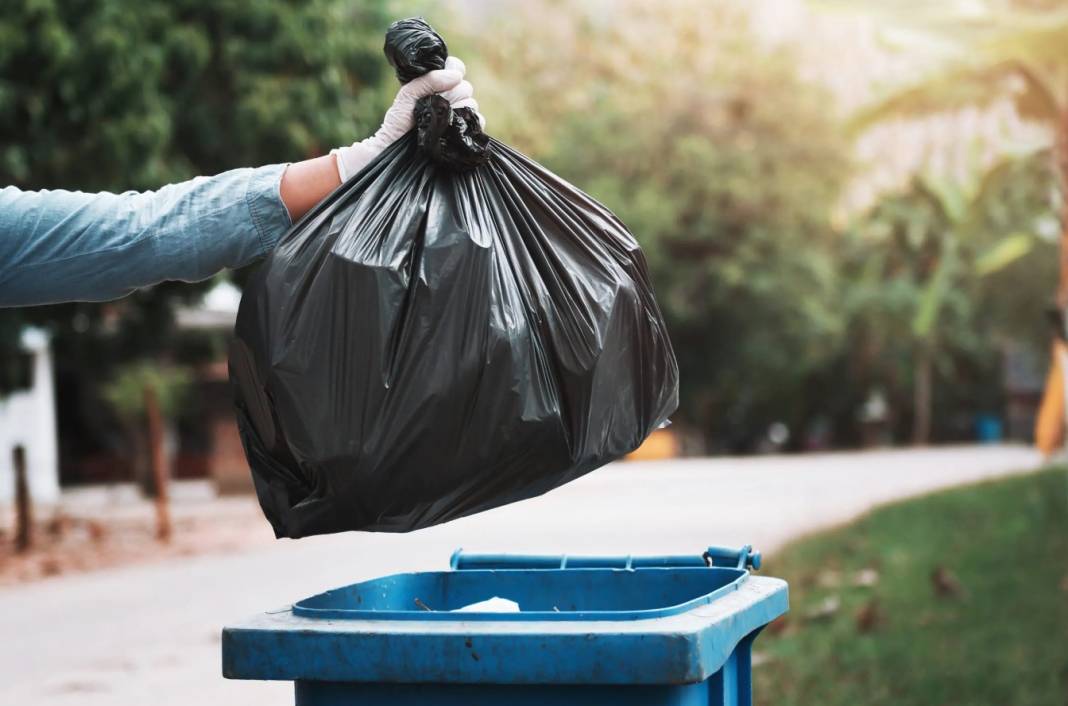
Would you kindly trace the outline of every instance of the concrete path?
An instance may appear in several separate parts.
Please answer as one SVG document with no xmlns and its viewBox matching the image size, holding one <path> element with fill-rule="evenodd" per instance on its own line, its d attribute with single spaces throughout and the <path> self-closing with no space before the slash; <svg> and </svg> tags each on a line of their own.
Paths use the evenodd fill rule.
<svg viewBox="0 0 1068 706">
<path fill-rule="evenodd" d="M 331 587 L 394 571 L 445 567 L 449 554 L 458 546 L 481 551 L 575 553 L 695 553 L 708 544 L 753 544 L 767 553 L 805 532 L 847 521 L 878 504 L 940 488 L 1038 468 L 1039 456 L 1027 448 L 989 446 L 778 457 L 704 459 L 624 464 L 607 467 L 547 496 L 409 535 L 350 534 L 290 541 L 235 555 L 209 556 L 56 579 L 0 591 L 0 704 L 143 706 L 268 706 L 292 703 L 292 688 L 286 683 L 228 682 L 219 675 L 219 630 L 229 620 L 278 606 Z"/>
</svg>

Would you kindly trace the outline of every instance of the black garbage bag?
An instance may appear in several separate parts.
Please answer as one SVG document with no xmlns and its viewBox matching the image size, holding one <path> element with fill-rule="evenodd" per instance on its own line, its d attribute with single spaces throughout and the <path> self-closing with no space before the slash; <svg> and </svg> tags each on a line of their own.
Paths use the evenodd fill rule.
<svg viewBox="0 0 1068 706">
<path fill-rule="evenodd" d="M 446 100 L 427 99 L 417 107 L 417 127 L 298 222 L 258 270 L 243 294 L 230 361 L 239 427 L 260 503 L 278 536 L 297 537 L 348 530 L 411 531 L 547 492 L 635 449 L 677 406 L 678 370 L 641 251 L 626 227 L 602 205 L 519 153 L 483 134 L 473 112 L 450 109 Z M 442 55 L 423 65 L 432 68 L 444 62 L 444 44 L 424 22 L 393 26 L 386 51 L 399 72 L 422 59 L 405 60 L 402 45 Z"/>
</svg>

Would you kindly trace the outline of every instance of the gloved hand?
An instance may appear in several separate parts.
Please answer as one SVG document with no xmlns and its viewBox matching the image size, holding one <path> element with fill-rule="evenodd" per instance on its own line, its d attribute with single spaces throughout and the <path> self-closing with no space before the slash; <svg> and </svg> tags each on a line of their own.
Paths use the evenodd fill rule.
<svg viewBox="0 0 1068 706">
<path fill-rule="evenodd" d="M 372 137 L 346 147 L 336 148 L 330 152 L 335 156 L 339 176 L 342 183 L 362 169 L 390 145 L 414 127 L 413 111 L 417 100 L 433 93 L 439 93 L 449 100 L 453 108 L 468 107 L 478 112 L 478 105 L 473 96 L 473 86 L 463 78 L 466 70 L 464 63 L 456 57 L 448 57 L 444 69 L 432 71 L 401 86 L 392 105 L 387 112 L 381 126 Z M 484 118 L 479 114 L 480 123 L 485 124 Z"/>
</svg>

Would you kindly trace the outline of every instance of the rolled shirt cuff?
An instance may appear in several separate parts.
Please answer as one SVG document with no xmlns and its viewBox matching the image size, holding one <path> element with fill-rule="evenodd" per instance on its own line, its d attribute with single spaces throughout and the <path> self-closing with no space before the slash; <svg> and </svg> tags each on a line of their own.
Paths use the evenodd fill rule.
<svg viewBox="0 0 1068 706">
<path fill-rule="evenodd" d="M 280 195 L 280 183 L 288 164 L 277 164 L 257 168 L 253 170 L 248 182 L 246 193 L 246 199 L 252 222 L 256 230 L 260 243 L 260 255 L 264 255 L 272 251 L 282 237 L 292 225 L 291 217 Z"/>
</svg>

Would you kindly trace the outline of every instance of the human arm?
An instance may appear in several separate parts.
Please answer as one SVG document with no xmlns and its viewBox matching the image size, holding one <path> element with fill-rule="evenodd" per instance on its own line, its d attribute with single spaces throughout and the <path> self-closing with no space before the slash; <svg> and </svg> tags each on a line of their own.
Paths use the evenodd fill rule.
<svg viewBox="0 0 1068 706">
<path fill-rule="evenodd" d="M 0 188 L 0 307 L 23 306 L 73 301 L 103 301 L 123 297 L 135 289 L 167 280 L 197 281 L 208 278 L 225 267 L 241 267 L 270 251 L 291 224 L 290 216 L 279 194 L 285 164 L 251 169 L 241 169 L 163 187 L 157 191 L 95 194 L 66 191 L 22 191 L 14 187 Z"/>
<path fill-rule="evenodd" d="M 376 135 L 325 156 L 291 164 L 237 170 L 164 187 L 157 191 L 95 194 L 64 191 L 25 192 L 12 187 L 0 189 L 0 308 L 72 301 L 103 301 L 123 297 L 135 289 L 167 280 L 197 281 L 211 276 L 222 269 L 242 266 L 269 252 L 291 225 L 340 184 L 343 178 L 353 175 L 412 127 L 412 108 L 419 97 L 440 91 L 456 106 L 476 107 L 469 82 L 463 81 L 463 63 L 451 58 L 449 66 L 403 85 Z"/>
</svg>

